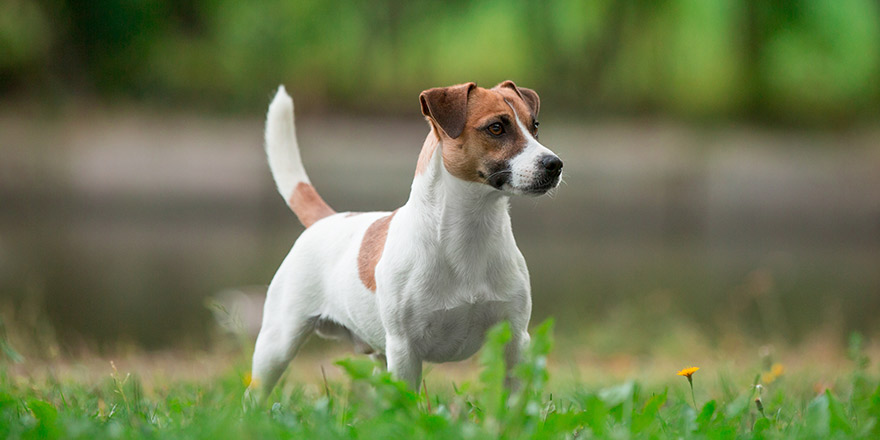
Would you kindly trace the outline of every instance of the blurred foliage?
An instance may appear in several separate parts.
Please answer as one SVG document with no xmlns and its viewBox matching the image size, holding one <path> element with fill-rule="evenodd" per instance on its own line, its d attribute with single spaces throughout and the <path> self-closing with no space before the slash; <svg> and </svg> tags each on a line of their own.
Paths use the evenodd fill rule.
<svg viewBox="0 0 880 440">
<path fill-rule="evenodd" d="M 754 0 L 584 0 L 445 2 L 386 0 L 376 2 L 301 0 L 270 0 L 258 2 L 219 0 L 4 0 L 0 8 L 0 91 L 29 94 L 38 91 L 96 93 L 106 98 L 124 97 L 248 110 L 262 108 L 276 84 L 283 82 L 308 106 L 330 106 L 358 111 L 411 112 L 416 106 L 415 94 L 424 88 L 473 80 L 487 86 L 508 78 L 537 89 L 560 109 L 580 112 L 608 111 L 625 113 L 658 112 L 697 118 L 744 117 L 803 123 L 834 123 L 875 115 L 880 105 L 880 8 L 874 0 L 804 0 L 777 3 Z"/>
</svg>

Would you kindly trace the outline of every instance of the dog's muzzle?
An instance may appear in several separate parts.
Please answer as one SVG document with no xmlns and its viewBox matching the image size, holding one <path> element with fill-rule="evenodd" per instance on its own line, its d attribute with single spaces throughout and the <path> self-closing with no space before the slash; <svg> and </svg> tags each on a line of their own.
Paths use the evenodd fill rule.
<svg viewBox="0 0 880 440">
<path fill-rule="evenodd" d="M 544 155 L 539 162 L 539 175 L 534 184 L 526 191 L 533 194 L 543 194 L 557 186 L 560 180 L 563 166 L 563 163 L 559 157 L 555 155 Z"/>
<path fill-rule="evenodd" d="M 545 173 L 549 178 L 554 179 L 561 175 L 563 163 L 559 157 L 554 155 L 546 155 L 541 158 L 541 164 L 543 168 Z"/>
</svg>

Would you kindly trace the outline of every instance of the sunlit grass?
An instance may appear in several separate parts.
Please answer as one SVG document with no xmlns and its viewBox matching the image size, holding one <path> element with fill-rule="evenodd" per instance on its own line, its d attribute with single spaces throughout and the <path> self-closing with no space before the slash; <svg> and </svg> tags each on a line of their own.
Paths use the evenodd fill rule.
<svg viewBox="0 0 880 440">
<path fill-rule="evenodd" d="M 20 373 L 8 360 L 0 366 L 0 438 L 411 438 L 876 438 L 880 433 L 880 386 L 858 336 L 852 339 L 847 363 L 828 384 L 813 384 L 811 375 L 788 371 L 774 363 L 757 375 L 753 369 L 715 371 L 712 365 L 703 364 L 700 369 L 700 401 L 683 391 L 675 375 L 667 373 L 666 379 L 634 377 L 600 384 L 574 378 L 551 380 L 547 361 L 553 347 L 552 324 L 546 323 L 533 330 L 533 342 L 522 363 L 514 369 L 519 386 L 515 392 L 504 386 L 503 344 L 510 338 L 507 326 L 493 328 L 479 357 L 479 374 L 466 380 L 429 371 L 429 381 L 413 392 L 386 373 L 374 373 L 374 363 L 364 358 L 346 358 L 335 363 L 344 375 L 333 374 L 326 380 L 321 373 L 311 382 L 289 380 L 275 390 L 267 407 L 244 411 L 241 398 L 248 379 L 244 359 L 215 377 L 148 381 L 113 364 L 109 374 L 96 382 L 58 377 L 52 374 L 39 378 Z M 691 378 L 695 371 L 685 369 L 680 374 Z"/>
</svg>

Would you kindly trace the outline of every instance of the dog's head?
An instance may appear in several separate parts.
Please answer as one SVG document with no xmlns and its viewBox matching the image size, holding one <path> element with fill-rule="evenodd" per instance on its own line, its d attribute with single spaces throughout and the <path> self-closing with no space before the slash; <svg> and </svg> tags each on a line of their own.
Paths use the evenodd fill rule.
<svg viewBox="0 0 880 440">
<path fill-rule="evenodd" d="M 560 184 L 563 163 L 560 158 L 538 141 L 538 115 L 540 104 L 539 96 L 531 89 L 518 87 L 511 81 L 505 81 L 490 89 L 478 87 L 473 82 L 449 87 L 428 89 L 420 94 L 421 109 L 441 141 L 443 162 L 447 171 L 454 176 L 463 180 L 481 183 L 510 194 L 541 195 Z"/>
</svg>

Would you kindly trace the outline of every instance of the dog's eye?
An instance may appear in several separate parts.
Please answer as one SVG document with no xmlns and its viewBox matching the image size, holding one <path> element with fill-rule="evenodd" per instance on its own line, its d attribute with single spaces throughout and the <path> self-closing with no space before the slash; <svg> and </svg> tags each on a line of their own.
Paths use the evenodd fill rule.
<svg viewBox="0 0 880 440">
<path fill-rule="evenodd" d="M 534 121 L 532 127 L 533 131 L 537 132 L 539 124 L 539 122 L 538 121 Z"/>
<path fill-rule="evenodd" d="M 495 136 L 499 136 L 504 133 L 504 128 L 502 124 L 498 122 L 488 125 L 487 129 L 491 134 Z"/>
</svg>

